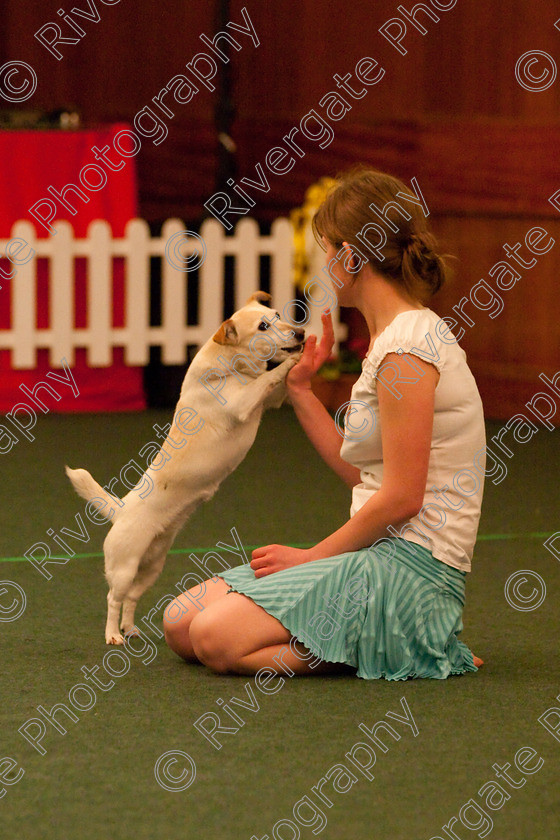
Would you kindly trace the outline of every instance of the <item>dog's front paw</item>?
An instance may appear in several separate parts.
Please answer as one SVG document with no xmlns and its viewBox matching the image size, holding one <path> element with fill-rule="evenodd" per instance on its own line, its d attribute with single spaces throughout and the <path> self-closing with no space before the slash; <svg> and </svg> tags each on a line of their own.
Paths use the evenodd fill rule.
<svg viewBox="0 0 560 840">
<path fill-rule="evenodd" d="M 119 633 L 107 633 L 106 636 L 106 643 L 113 645 L 124 645 L 124 640 L 123 636 Z"/>
<path fill-rule="evenodd" d="M 277 369 L 280 373 L 281 371 L 284 376 L 300 361 L 302 353 L 300 352 L 295 354 L 284 360 L 281 364 Z"/>
</svg>

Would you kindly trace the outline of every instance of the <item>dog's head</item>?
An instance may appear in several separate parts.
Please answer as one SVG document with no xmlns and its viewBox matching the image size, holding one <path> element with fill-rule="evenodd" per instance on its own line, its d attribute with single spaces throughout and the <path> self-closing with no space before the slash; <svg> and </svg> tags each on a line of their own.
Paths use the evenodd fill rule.
<svg viewBox="0 0 560 840">
<path fill-rule="evenodd" d="M 231 351 L 231 355 L 244 354 L 253 365 L 258 365 L 260 372 L 273 368 L 295 353 L 299 353 L 303 348 L 305 332 L 301 327 L 292 326 L 281 320 L 277 311 L 263 305 L 263 301 L 271 300 L 271 296 L 259 290 L 250 297 L 244 306 L 223 323 L 213 337 L 213 341 Z"/>
</svg>

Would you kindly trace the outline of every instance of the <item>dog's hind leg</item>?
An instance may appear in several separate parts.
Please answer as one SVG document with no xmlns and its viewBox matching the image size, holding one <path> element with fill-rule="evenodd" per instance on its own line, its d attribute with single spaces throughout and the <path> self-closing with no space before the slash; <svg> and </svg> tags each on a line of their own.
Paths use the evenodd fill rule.
<svg viewBox="0 0 560 840">
<path fill-rule="evenodd" d="M 119 619 L 122 601 L 116 596 L 111 588 L 107 595 L 108 608 L 105 634 L 106 644 L 112 644 L 119 645 L 124 643 L 124 639 L 119 630 Z"/>
<path fill-rule="evenodd" d="M 133 589 L 124 599 L 122 609 L 121 631 L 124 636 L 138 636 L 134 623 L 134 618 L 137 601 L 142 593 L 140 593 L 135 599 L 133 596 L 134 584 Z"/>
<path fill-rule="evenodd" d="M 135 579 L 139 561 L 135 563 L 127 563 L 128 570 L 118 570 L 113 573 L 109 581 L 110 585 L 109 591 L 107 597 L 108 607 L 106 629 L 105 635 L 107 644 L 114 644 L 119 645 L 125 643 L 119 629 L 119 622 L 121 607 Z"/>
<path fill-rule="evenodd" d="M 134 620 L 135 608 L 140 597 L 155 581 L 159 576 L 164 566 L 167 554 L 174 540 L 177 529 L 169 533 L 162 534 L 155 538 L 146 552 L 134 578 L 124 598 L 121 627 L 124 634 L 129 634 L 135 629 Z"/>
<path fill-rule="evenodd" d="M 121 628 L 124 635 L 138 635 L 134 631 L 135 628 L 134 621 L 135 608 L 139 599 L 142 595 L 155 581 L 159 576 L 163 567 L 166 555 L 164 553 L 160 563 L 145 569 L 140 569 L 129 590 L 124 598 L 123 603 Z"/>
</svg>

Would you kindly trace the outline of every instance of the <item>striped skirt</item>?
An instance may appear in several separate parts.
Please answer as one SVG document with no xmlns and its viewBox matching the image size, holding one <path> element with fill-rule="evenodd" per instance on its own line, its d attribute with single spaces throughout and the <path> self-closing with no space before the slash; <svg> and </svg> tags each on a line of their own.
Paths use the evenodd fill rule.
<svg viewBox="0 0 560 840">
<path fill-rule="evenodd" d="M 470 649 L 457 637 L 463 628 L 462 621 L 466 574 L 435 559 L 427 549 L 400 538 L 384 540 L 374 547 L 310 562 L 257 579 L 248 564 L 218 573 L 235 592 L 243 593 L 281 622 L 284 627 L 316 656 L 325 661 L 346 664 L 356 669 L 357 676 L 367 679 L 401 680 L 414 677 L 444 679 L 451 675 L 477 670 Z"/>
</svg>

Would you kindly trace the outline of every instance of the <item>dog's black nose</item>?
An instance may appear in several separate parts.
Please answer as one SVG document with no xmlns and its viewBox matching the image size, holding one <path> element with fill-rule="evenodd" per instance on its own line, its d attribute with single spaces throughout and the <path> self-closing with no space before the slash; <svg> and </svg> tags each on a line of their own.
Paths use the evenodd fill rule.
<svg viewBox="0 0 560 840">
<path fill-rule="evenodd" d="M 305 330 L 301 328 L 294 330 L 295 338 L 296 338 L 298 342 L 302 342 L 305 336 Z"/>
</svg>

